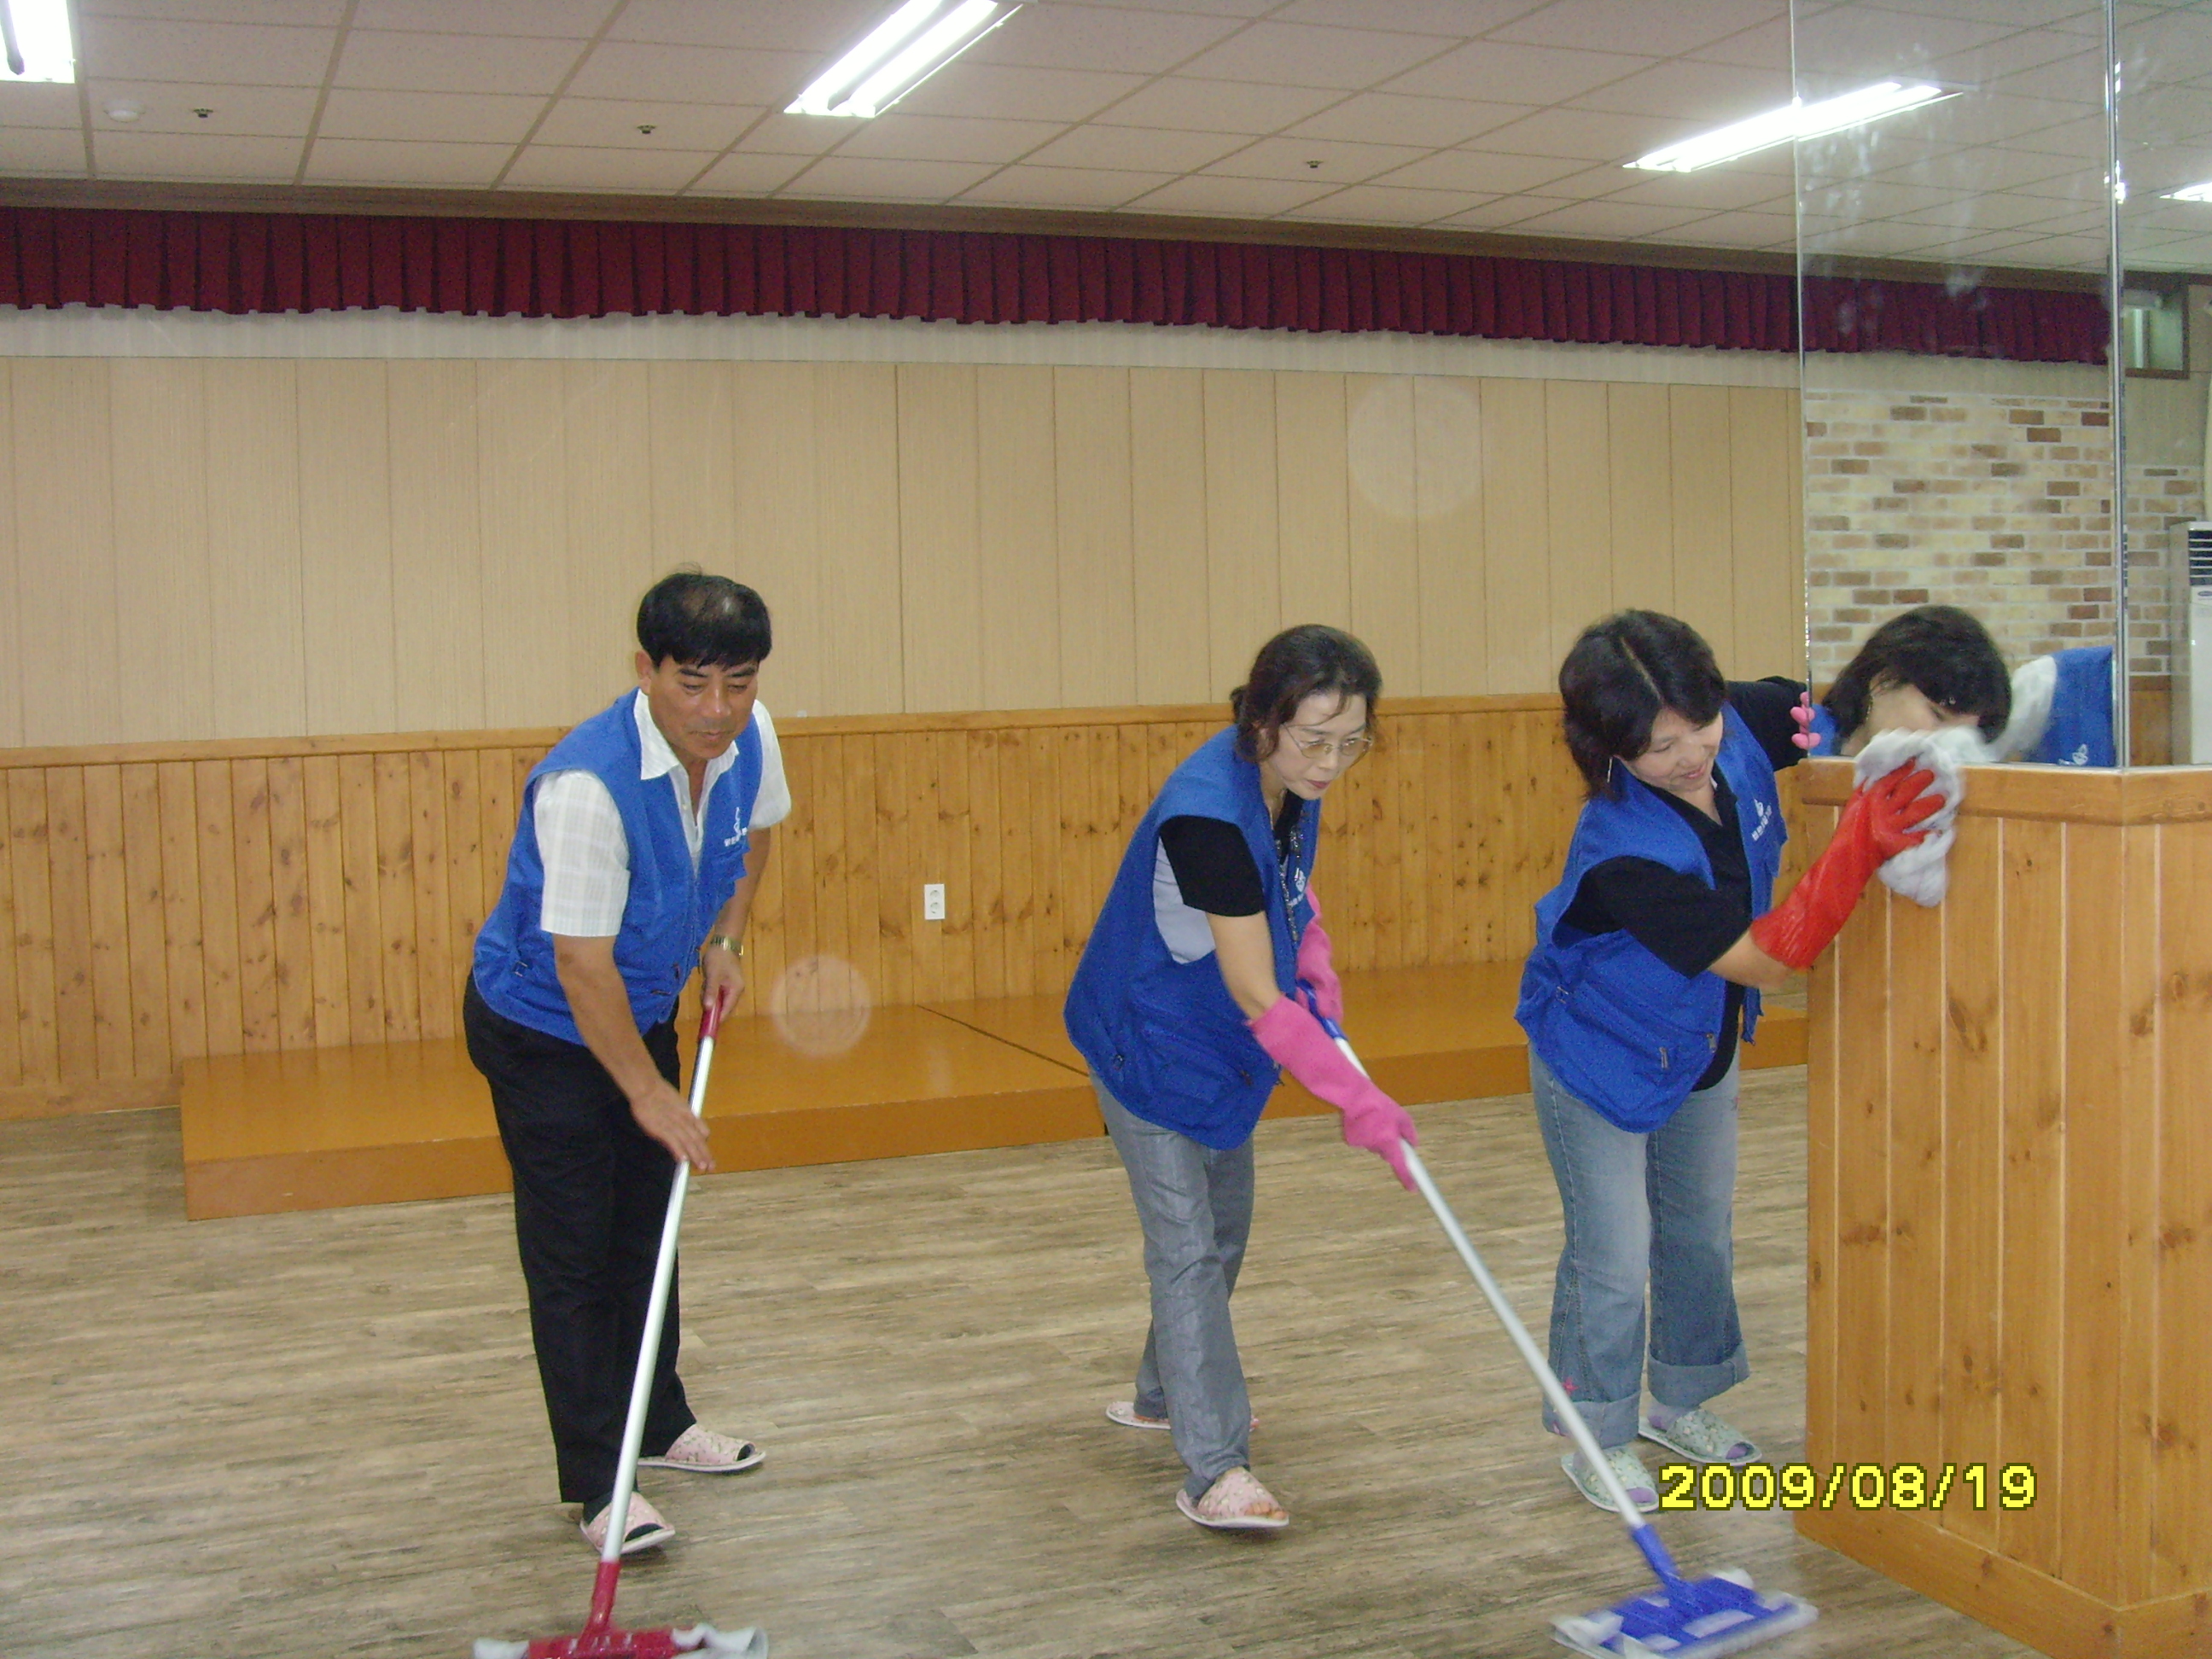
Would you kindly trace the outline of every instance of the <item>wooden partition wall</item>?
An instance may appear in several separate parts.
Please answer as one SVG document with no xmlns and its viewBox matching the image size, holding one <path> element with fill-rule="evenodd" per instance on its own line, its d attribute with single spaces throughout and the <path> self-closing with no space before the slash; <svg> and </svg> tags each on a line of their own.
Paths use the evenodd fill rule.
<svg viewBox="0 0 2212 1659">
<path fill-rule="evenodd" d="M 557 733 L 531 731 L 0 753 L 6 856 L 0 860 L 0 1110 L 85 1109 L 170 1100 L 182 1059 L 453 1036 L 472 938 L 501 881 L 522 780 Z M 747 963 L 761 997 L 793 963 L 823 954 L 852 963 L 884 1004 L 1052 993 L 1066 986 L 1129 830 L 1171 766 L 1219 724 L 1215 709 L 1188 708 L 790 720 L 781 728 L 796 810 L 779 831 L 757 902 Z M 1384 742 L 1331 796 L 1316 883 L 1344 965 L 1382 968 L 1510 960 L 1528 948 L 1533 902 L 1556 873 L 1580 790 L 1558 735 L 1555 698 L 1413 699 L 1386 705 Z M 921 921 L 921 884 L 946 884 L 946 920 Z"/>
<path fill-rule="evenodd" d="M 1812 982 L 1808 1452 L 1825 1495 L 1798 1516 L 1803 1531 L 2062 1659 L 2212 1654 L 2212 1393 L 2204 1368 L 2212 1316 L 2212 1126 L 2205 1085 L 2212 1030 L 2212 770 L 1972 769 L 1943 905 L 1927 910 L 1873 889 Z M 1808 769 L 1806 816 L 1832 824 L 1850 772 L 1832 762 Z"/>
</svg>

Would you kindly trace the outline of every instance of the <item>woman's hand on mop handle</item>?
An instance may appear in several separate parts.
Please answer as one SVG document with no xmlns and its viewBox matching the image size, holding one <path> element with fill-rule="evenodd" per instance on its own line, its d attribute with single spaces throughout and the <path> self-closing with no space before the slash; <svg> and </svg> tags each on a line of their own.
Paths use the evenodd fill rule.
<svg viewBox="0 0 2212 1659">
<path fill-rule="evenodd" d="M 1767 956 L 1795 969 L 1808 969 L 1847 921 L 1866 884 L 1885 860 L 1923 840 L 1926 831 L 1917 827 L 1943 807 L 1942 796 L 1922 793 L 1935 780 L 1929 769 L 1900 768 L 1855 790 L 1843 811 L 1830 844 L 1782 903 L 1752 923 L 1750 938 Z"/>
<path fill-rule="evenodd" d="M 1403 1150 L 1419 1142 L 1411 1115 L 1374 1085 L 1338 1046 L 1321 1019 L 1297 999 L 1281 998 L 1249 1024 L 1255 1036 L 1267 1053 L 1316 1096 L 1340 1110 L 1345 1143 L 1377 1153 L 1409 1191 L 1415 1188 Z"/>
</svg>

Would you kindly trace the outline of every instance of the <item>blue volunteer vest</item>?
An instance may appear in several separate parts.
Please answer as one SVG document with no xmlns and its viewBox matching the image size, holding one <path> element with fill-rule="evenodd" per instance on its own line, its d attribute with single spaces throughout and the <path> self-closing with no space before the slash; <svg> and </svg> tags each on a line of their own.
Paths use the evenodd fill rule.
<svg viewBox="0 0 2212 1659">
<path fill-rule="evenodd" d="M 1240 830 L 1262 876 L 1279 989 L 1293 994 L 1297 941 L 1312 912 L 1305 896 L 1318 833 L 1319 803 L 1304 805 L 1300 859 L 1290 873 L 1290 902 L 1275 875 L 1280 865 L 1255 763 L 1237 757 L 1231 728 L 1212 738 L 1173 772 L 1133 834 L 1073 981 L 1063 1012 L 1068 1035 L 1102 1084 L 1132 1114 L 1218 1150 L 1234 1149 L 1249 1137 L 1278 1079 L 1278 1066 L 1254 1037 L 1212 954 L 1188 963 L 1176 963 L 1157 925 L 1153 885 L 1161 826 L 1173 817 L 1201 817 L 1231 823 Z"/>
<path fill-rule="evenodd" d="M 2118 764 L 2112 709 L 2112 647 L 2075 647 L 2054 653 L 2057 675 L 2050 720 L 2036 747 L 2021 758 L 2033 763 L 2080 767 L 2112 767 Z"/>
<path fill-rule="evenodd" d="M 1588 935 L 1562 921 L 1589 871 L 1610 858 L 1638 856 L 1712 884 L 1711 865 L 1696 831 L 1654 790 L 1622 769 L 1615 770 L 1620 793 L 1587 801 L 1577 822 L 1561 881 L 1536 907 L 1537 945 L 1525 967 L 1516 1015 L 1535 1052 L 1568 1091 L 1622 1129 L 1643 1133 L 1667 1121 L 1712 1061 L 1724 1011 L 1727 985 L 1710 970 L 1686 979 L 1623 930 Z M 1755 916 L 1767 911 L 1786 834 L 1771 763 L 1732 708 L 1727 711 L 1717 766 L 1735 799 Z M 1743 1036 L 1755 1030 L 1759 1006 L 1758 992 L 1746 988 Z"/>
<path fill-rule="evenodd" d="M 702 845 L 696 872 L 669 777 L 641 778 L 641 745 L 632 705 L 636 693 L 625 693 L 608 708 L 576 726 L 531 772 L 501 899 L 477 936 L 473 968 L 475 985 L 489 1006 L 511 1020 L 571 1042 L 583 1042 L 555 969 L 552 937 L 539 926 L 544 874 L 530 813 L 539 782 L 552 771 L 586 769 L 605 783 L 621 815 L 629 855 L 629 889 L 613 952 L 641 1031 L 670 1018 L 714 921 L 744 872 L 750 824 L 763 774 L 763 748 L 756 718 L 738 738 L 736 762 L 716 781 L 702 809 Z"/>
</svg>

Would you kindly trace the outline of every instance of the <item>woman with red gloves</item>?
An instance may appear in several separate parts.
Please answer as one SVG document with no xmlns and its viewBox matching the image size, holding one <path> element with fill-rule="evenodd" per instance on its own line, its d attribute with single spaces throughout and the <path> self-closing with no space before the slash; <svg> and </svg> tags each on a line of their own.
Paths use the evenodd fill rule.
<svg viewBox="0 0 2212 1659">
<path fill-rule="evenodd" d="M 1213 1529 L 1278 1529 L 1289 1516 L 1249 1470 L 1250 1407 L 1229 1310 L 1249 1229 L 1254 1186 L 1253 1131 L 1283 1068 L 1341 1111 L 1346 1143 L 1378 1152 L 1409 1187 L 1400 1145 L 1416 1142 L 1412 1119 L 1344 1058 L 1310 1008 L 1340 1018 L 1340 994 L 1310 886 L 1322 795 L 1370 745 L 1380 674 L 1364 646 L 1334 628 L 1292 628 L 1267 642 L 1231 703 L 1233 720 L 1176 769 L 1136 830 L 1075 975 L 1065 1008 L 1068 1033 L 1090 1065 L 1102 1112 L 1127 1174 L 1143 1232 L 1152 1315 L 1132 1400 L 1109 1407 L 1108 1417 L 1129 1427 L 1169 1431 L 1188 1473 L 1176 1506 L 1190 1520 Z"/>
<path fill-rule="evenodd" d="M 1560 669 L 1565 739 L 1589 789 L 1559 884 L 1536 906 L 1537 943 L 1525 969 L 1516 1017 L 1529 1036 L 1533 1097 L 1563 1204 L 1565 1240 L 1557 1272 L 1550 1332 L 1550 1360 L 1638 1508 L 1656 1509 L 1656 1488 L 1632 1444 L 1640 1435 L 1693 1462 L 1746 1463 L 1759 1451 L 1705 1402 L 1749 1375 L 1733 1289 L 1732 1203 L 1736 1158 L 1737 1042 L 1754 1036 L 1759 994 L 1809 965 L 1845 923 L 1865 884 L 1885 860 L 1922 839 L 1916 826 L 1939 809 L 1928 771 L 1897 771 L 1853 794 L 1828 847 L 1778 907 L 1770 902 L 1785 833 L 1773 775 L 1802 757 L 1791 712 L 1802 689 L 1786 681 L 1725 682 L 1705 641 L 1681 621 L 1628 610 L 1585 629 Z M 1561 1460 L 1571 1481 L 1593 1504 L 1613 1507 L 1594 1473 L 1572 1452 Z M 1640 1412 L 1647 1369 L 1653 1409 Z"/>
</svg>

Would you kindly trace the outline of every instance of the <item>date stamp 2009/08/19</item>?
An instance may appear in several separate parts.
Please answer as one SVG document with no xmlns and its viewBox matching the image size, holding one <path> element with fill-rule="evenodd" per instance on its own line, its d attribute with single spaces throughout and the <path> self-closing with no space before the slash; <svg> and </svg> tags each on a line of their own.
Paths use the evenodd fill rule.
<svg viewBox="0 0 2212 1659">
<path fill-rule="evenodd" d="M 1942 1509 L 1952 1502 L 1980 1509 L 2025 1510 L 2036 1500 L 2036 1477 L 2031 1464 L 2009 1462 L 1992 1472 L 1986 1464 L 1856 1463 L 1832 1465 L 1825 1475 L 1808 1463 L 1773 1465 L 1756 1462 L 1743 1465 L 1668 1463 L 1659 1468 L 1661 1511 L 1834 1508 L 1844 1505 L 1863 1510 Z"/>
</svg>

